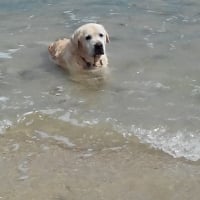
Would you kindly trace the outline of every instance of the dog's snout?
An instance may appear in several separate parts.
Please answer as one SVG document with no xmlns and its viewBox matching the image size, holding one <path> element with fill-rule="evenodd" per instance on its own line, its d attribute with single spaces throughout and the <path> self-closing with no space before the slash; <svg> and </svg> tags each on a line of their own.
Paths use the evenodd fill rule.
<svg viewBox="0 0 200 200">
<path fill-rule="evenodd" d="M 99 48 L 99 49 L 103 47 L 103 46 L 101 42 L 98 42 L 95 44 L 95 48 Z"/>
<path fill-rule="evenodd" d="M 95 44 L 94 47 L 94 51 L 95 55 L 103 55 L 104 53 L 103 44 L 100 42 L 99 42 Z"/>
</svg>

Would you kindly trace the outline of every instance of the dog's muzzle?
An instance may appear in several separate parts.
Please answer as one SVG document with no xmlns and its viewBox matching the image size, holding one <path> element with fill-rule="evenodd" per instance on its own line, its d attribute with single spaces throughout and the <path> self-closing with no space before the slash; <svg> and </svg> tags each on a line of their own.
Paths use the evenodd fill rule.
<svg viewBox="0 0 200 200">
<path fill-rule="evenodd" d="M 97 55 L 103 55 L 104 53 L 104 49 L 102 43 L 99 42 L 95 44 L 94 47 L 94 53 L 95 57 Z"/>
</svg>

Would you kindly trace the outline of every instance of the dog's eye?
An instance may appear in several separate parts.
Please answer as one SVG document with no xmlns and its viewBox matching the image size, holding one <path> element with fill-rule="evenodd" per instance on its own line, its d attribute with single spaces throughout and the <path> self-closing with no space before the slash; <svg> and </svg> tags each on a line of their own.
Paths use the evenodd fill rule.
<svg viewBox="0 0 200 200">
<path fill-rule="evenodd" d="M 91 37 L 93 36 L 89 35 L 84 38 L 87 40 L 91 40 L 93 38 Z"/>
<path fill-rule="evenodd" d="M 98 35 L 101 37 L 105 36 L 101 33 Z"/>
</svg>

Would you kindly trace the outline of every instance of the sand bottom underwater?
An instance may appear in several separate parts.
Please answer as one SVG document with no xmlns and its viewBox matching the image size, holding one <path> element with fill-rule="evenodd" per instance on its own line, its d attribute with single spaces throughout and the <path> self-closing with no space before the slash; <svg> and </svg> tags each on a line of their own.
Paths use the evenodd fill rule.
<svg viewBox="0 0 200 200">
<path fill-rule="evenodd" d="M 0 199 L 13 200 L 37 199 L 46 200 L 77 200 L 81 199 L 94 200 L 100 200 L 104 199 L 108 200 L 166 200 L 171 200 L 198 199 L 200 195 L 199 184 L 200 186 L 200 172 L 199 162 L 190 162 L 183 159 L 176 159 L 160 151 L 152 149 L 148 146 L 140 143 L 135 137 L 126 138 L 116 132 L 106 125 L 93 125 L 90 127 L 81 127 L 57 120 L 35 113 L 23 119 L 14 127 L 8 128 L 6 132 L 0 136 L 0 178 L 1 182 L 0 191 Z"/>
</svg>

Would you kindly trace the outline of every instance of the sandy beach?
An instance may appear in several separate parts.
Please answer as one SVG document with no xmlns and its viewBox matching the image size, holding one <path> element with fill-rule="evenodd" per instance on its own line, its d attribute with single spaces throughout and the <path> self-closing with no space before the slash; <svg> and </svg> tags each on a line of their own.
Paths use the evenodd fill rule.
<svg viewBox="0 0 200 200">
<path fill-rule="evenodd" d="M 102 130 L 102 126 L 95 126 L 88 128 L 79 127 L 54 120 L 46 116 L 35 114 L 34 116 L 30 116 L 15 127 L 7 130 L 6 134 L 1 136 L 0 145 L 0 181 L 1 179 L 0 196 L 1 199 L 13 199 L 17 200 L 28 199 L 41 199 L 45 200 L 50 199 L 60 200 L 75 199 L 89 199 L 130 200 L 134 199 L 155 200 L 163 199 L 180 200 L 186 199 L 197 200 L 200 194 L 199 189 L 199 162 L 189 162 L 183 159 L 175 159 L 160 151 L 153 149 L 146 145 L 140 143 L 136 137 L 131 137 L 128 140 L 110 129 L 106 125 Z M 54 129 L 48 125 L 54 123 Z M 29 120 L 34 118 L 34 124 Z"/>
</svg>

